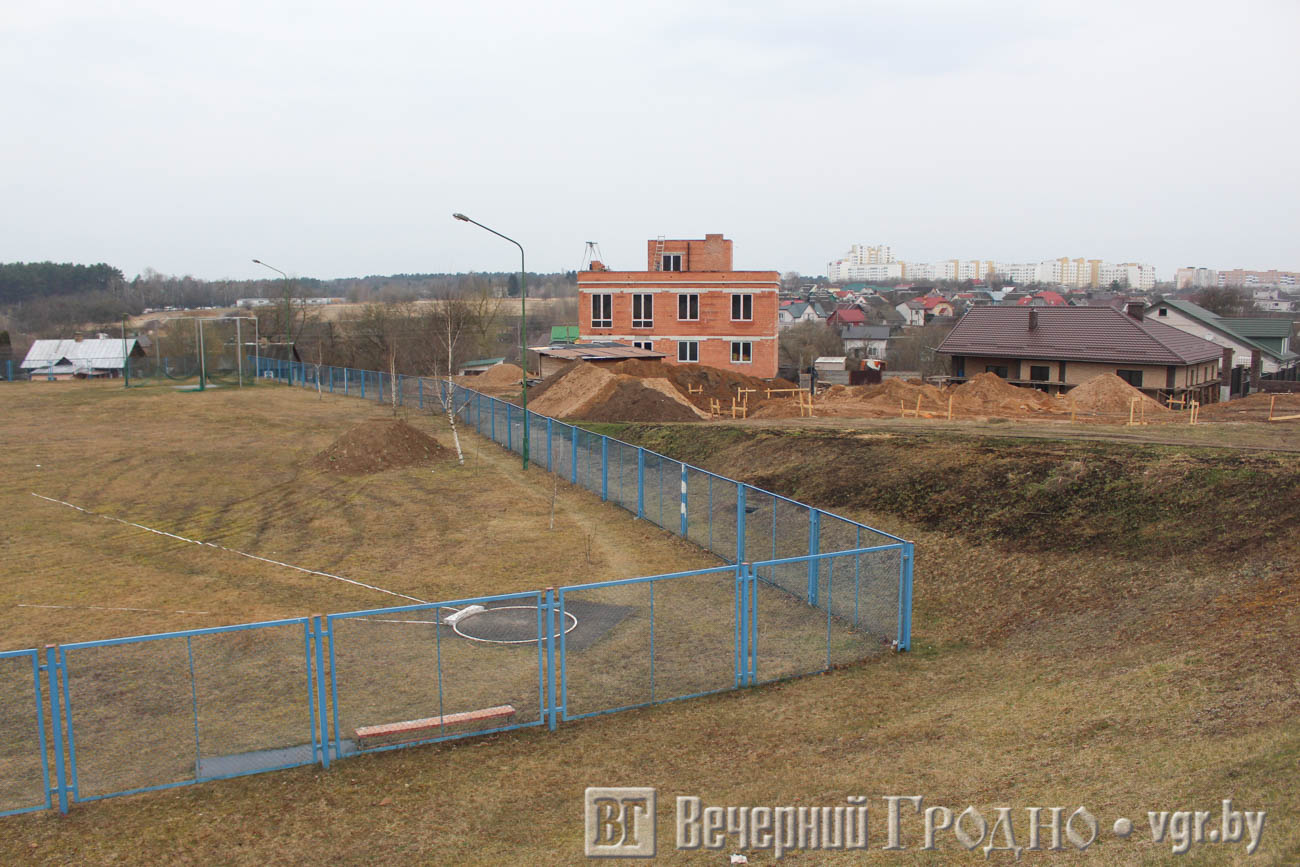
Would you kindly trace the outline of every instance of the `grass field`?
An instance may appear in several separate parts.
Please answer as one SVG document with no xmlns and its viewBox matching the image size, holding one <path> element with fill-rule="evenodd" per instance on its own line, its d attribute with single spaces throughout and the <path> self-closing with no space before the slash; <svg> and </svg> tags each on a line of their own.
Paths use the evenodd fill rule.
<svg viewBox="0 0 1300 867">
<path fill-rule="evenodd" d="M 582 860 L 581 795 L 587 785 L 654 785 L 660 788 L 660 852 L 672 852 L 672 796 L 694 794 L 719 805 L 838 805 L 854 793 L 871 797 L 873 844 L 867 860 L 910 864 L 914 857 L 883 852 L 883 794 L 925 795 L 927 805 L 1013 807 L 1088 805 L 1104 832 L 1080 863 L 1295 863 L 1300 857 L 1300 661 L 1300 596 L 1294 535 L 1222 556 L 1028 550 L 931 529 L 851 505 L 845 514 L 918 541 L 914 654 L 878 658 L 821 676 L 565 724 L 554 735 L 536 730 L 350 759 L 326 771 L 309 767 L 80 806 L 67 817 L 46 813 L 0 819 L 0 858 L 12 863 L 120 862 L 337 863 L 404 862 L 559 864 Z M 9 579 L 0 590 L 0 645 L 10 647 L 385 605 L 383 594 L 183 545 L 30 497 L 32 491 L 152 526 L 433 599 L 537 587 L 714 565 L 704 554 L 578 491 L 558 487 L 555 533 L 548 529 L 552 481 L 540 472 L 520 477 L 514 460 L 492 445 L 468 439 L 470 467 L 402 470 L 356 480 L 305 473 L 300 465 L 350 425 L 384 411 L 371 405 L 283 389 L 267 395 L 28 384 L 0 390 L 0 430 L 3 434 L 0 549 Z M 1243 845 L 1199 845 L 1182 858 L 1148 839 L 1147 810 L 1216 810 L 1221 798 L 1269 814 L 1261 853 L 1247 860 Z M 983 856 L 960 849 L 949 834 L 929 861 L 968 863 Z M 1121 814 L 1135 821 L 1134 839 L 1115 840 L 1108 827 Z M 903 823 L 908 846 L 919 846 L 920 819 Z M 156 612 L 111 612 L 87 606 L 156 608 Z M 822 854 L 786 857 L 796 864 L 835 859 Z M 694 858 L 724 864 L 725 851 Z M 86 608 L 19 608 L 32 603 Z"/>
</svg>

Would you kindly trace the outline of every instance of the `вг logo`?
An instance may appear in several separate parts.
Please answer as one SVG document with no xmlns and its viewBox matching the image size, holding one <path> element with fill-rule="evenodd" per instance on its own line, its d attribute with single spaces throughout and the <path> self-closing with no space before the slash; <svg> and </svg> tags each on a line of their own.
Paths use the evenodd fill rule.
<svg viewBox="0 0 1300 867">
<path fill-rule="evenodd" d="M 649 787 L 588 787 L 585 791 L 585 852 L 588 857 L 653 857 L 656 853 L 655 826 L 656 804 L 656 789 Z"/>
</svg>

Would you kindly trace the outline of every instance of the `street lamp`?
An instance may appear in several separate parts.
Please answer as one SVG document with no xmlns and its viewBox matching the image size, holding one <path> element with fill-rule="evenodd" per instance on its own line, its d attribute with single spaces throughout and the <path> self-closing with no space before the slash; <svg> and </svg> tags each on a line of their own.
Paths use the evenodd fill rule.
<svg viewBox="0 0 1300 867">
<path fill-rule="evenodd" d="M 520 336 L 522 377 L 523 439 L 522 457 L 524 470 L 528 468 L 529 454 L 529 423 L 527 403 L 528 386 L 527 381 L 526 313 L 526 275 L 524 249 L 521 244 L 513 239 L 472 219 L 461 213 L 453 213 L 455 219 L 473 224 L 508 241 L 518 247 L 521 255 L 520 286 L 521 308 Z"/>
<path fill-rule="evenodd" d="M 293 350 L 290 301 L 291 296 L 289 275 L 283 271 L 261 260 L 253 258 L 253 262 L 281 274 L 285 281 L 285 288 L 284 292 L 286 313 L 286 343 L 290 374 L 290 384 L 292 384 L 292 372 Z M 260 375 L 260 371 L 256 371 L 257 375 Z"/>
</svg>

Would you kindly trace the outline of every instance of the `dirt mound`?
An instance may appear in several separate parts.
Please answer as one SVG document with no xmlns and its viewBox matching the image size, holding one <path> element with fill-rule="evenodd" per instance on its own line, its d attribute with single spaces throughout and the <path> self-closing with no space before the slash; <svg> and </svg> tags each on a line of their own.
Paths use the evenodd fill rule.
<svg viewBox="0 0 1300 867">
<path fill-rule="evenodd" d="M 615 372 L 640 378 L 668 380 L 687 400 L 706 412 L 710 405 L 710 399 L 716 400 L 725 411 L 730 412 L 732 399 L 736 397 L 739 389 L 755 389 L 747 395 L 748 406 L 752 409 L 767 400 L 766 389 L 794 388 L 795 384 L 782 379 L 766 380 L 731 371 L 696 364 L 682 365 L 630 359 L 610 365 Z"/>
<path fill-rule="evenodd" d="M 349 430 L 308 462 L 310 469 L 347 475 L 366 475 L 403 467 L 425 465 L 450 459 L 452 453 L 432 438 L 401 420 L 379 419 L 361 423 Z"/>
<path fill-rule="evenodd" d="M 1255 393 L 1243 398 L 1239 398 L 1219 403 L 1208 404 L 1200 408 L 1199 415 L 1201 419 L 1224 421 L 1267 421 L 1269 414 L 1271 402 L 1276 416 L 1300 414 L 1300 394 L 1279 393 L 1275 395 L 1268 393 Z M 1290 420 L 1289 424 L 1296 424 L 1298 420 Z"/>
<path fill-rule="evenodd" d="M 548 378 L 530 397 L 530 409 L 545 415 L 594 421 L 692 421 L 708 415 L 698 409 L 665 378 L 642 378 L 617 372 L 618 365 L 574 363 Z"/>
<path fill-rule="evenodd" d="M 985 412 L 1007 412 L 1045 410 L 1058 408 L 1052 397 L 1036 389 L 1013 386 L 994 373 L 985 371 L 952 390 L 954 406 L 968 411 Z"/>
<path fill-rule="evenodd" d="M 506 386 L 520 384 L 523 373 L 521 367 L 508 363 L 500 363 L 488 368 L 485 372 L 474 377 L 472 381 L 485 386 Z"/>
<path fill-rule="evenodd" d="M 1066 398 L 1066 403 L 1072 403 L 1076 409 L 1092 412 L 1121 414 L 1129 412 L 1132 400 L 1137 398 L 1144 407 L 1147 414 L 1169 412 L 1168 408 L 1147 396 L 1114 374 L 1101 374 L 1086 381 L 1068 392 Z"/>
</svg>

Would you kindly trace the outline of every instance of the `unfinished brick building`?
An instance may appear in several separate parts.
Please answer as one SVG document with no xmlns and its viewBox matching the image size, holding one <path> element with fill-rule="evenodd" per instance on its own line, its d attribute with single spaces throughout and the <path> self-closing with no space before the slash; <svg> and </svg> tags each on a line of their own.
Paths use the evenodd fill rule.
<svg viewBox="0 0 1300 867">
<path fill-rule="evenodd" d="M 589 269 L 579 273 L 579 334 L 582 341 L 619 341 L 666 354 L 665 363 L 702 364 L 764 378 L 777 376 L 777 353 L 779 273 L 775 271 L 732 271 L 732 241 L 713 233 L 701 240 L 651 240 L 647 242 L 647 271 L 612 271 L 596 260 Z"/>
</svg>

